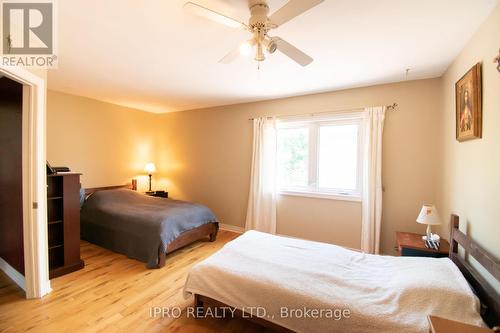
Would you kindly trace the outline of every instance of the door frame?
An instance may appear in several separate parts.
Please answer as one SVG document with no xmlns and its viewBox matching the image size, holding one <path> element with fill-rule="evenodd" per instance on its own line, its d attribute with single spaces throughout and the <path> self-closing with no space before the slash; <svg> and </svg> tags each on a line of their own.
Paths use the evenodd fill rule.
<svg viewBox="0 0 500 333">
<path fill-rule="evenodd" d="M 47 217 L 46 162 L 46 85 L 44 79 L 21 67 L 12 67 L 0 65 L 0 74 L 20 83 L 23 84 L 22 137 L 22 149 L 23 215 L 23 236 L 25 269 L 24 286 L 20 285 L 25 290 L 27 298 L 40 298 L 47 294 L 51 291 L 49 276 L 48 257 Z"/>
</svg>

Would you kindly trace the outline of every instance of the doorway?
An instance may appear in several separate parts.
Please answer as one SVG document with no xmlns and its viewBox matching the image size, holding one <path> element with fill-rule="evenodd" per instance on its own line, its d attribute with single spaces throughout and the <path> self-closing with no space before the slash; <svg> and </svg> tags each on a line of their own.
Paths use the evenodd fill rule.
<svg viewBox="0 0 500 333">
<path fill-rule="evenodd" d="M 0 193 L 0 269 L 25 291 L 27 298 L 39 298 L 51 292 L 48 269 L 46 190 L 45 131 L 45 103 L 46 87 L 45 82 L 46 70 L 29 70 L 19 67 L 11 67 L 0 65 L 0 169 L 0 185 L 3 193 Z"/>
<path fill-rule="evenodd" d="M 23 235 L 23 197 L 22 174 L 22 135 L 23 85 L 4 76 L 0 78 L 0 187 L 2 190 L 0 192 L 0 258 L 22 275 L 23 277 L 25 273 Z"/>
</svg>

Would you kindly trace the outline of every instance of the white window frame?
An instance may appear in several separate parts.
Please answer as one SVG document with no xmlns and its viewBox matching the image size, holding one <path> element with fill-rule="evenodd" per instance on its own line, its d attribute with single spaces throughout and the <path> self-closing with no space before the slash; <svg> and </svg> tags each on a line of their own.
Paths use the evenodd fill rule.
<svg viewBox="0 0 500 333">
<path fill-rule="evenodd" d="M 363 163 L 363 135 L 364 131 L 363 124 L 363 116 L 361 111 L 348 114 L 333 115 L 321 117 L 313 117 L 287 120 L 282 118 L 278 123 L 278 130 L 283 129 L 301 128 L 308 127 L 309 129 L 308 181 L 309 185 L 305 187 L 293 186 L 285 187 L 280 185 L 279 194 L 285 195 L 318 198 L 353 201 L 360 202 L 362 197 Z M 325 126 L 331 126 L 333 125 L 358 125 L 358 142 L 357 175 L 357 188 L 354 190 L 338 189 L 322 188 L 318 187 L 319 169 L 319 155 L 320 127 Z"/>
</svg>

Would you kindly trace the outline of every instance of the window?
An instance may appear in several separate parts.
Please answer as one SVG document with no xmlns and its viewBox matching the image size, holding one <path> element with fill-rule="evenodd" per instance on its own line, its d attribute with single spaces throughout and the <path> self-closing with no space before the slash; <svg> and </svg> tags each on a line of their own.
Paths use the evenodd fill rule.
<svg viewBox="0 0 500 333">
<path fill-rule="evenodd" d="M 309 129 L 306 127 L 300 127 L 296 128 L 283 128 L 278 131 L 278 138 L 280 174 L 280 184 L 286 185 L 288 187 L 307 187 L 309 183 L 308 169 L 309 159 Z"/>
<path fill-rule="evenodd" d="M 285 194 L 339 198 L 360 200 L 361 192 L 361 140 L 362 136 L 361 115 L 341 116 L 310 120 L 280 122 L 278 130 L 278 163 L 279 183 L 281 192 Z"/>
</svg>

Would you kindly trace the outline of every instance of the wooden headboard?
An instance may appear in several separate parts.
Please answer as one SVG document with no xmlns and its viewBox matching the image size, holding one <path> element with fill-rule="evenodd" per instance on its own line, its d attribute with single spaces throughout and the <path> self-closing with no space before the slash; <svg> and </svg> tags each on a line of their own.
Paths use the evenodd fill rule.
<svg viewBox="0 0 500 333">
<path fill-rule="evenodd" d="M 137 191 L 137 180 L 133 178 L 130 184 L 113 186 L 104 187 L 92 188 L 86 188 L 85 191 L 85 195 L 87 196 L 95 192 L 105 190 L 110 190 L 123 188 L 126 189 L 130 189 L 136 191 Z"/>
<path fill-rule="evenodd" d="M 469 237 L 459 230 L 459 217 L 456 215 L 451 215 L 451 228 L 449 258 L 453 261 L 460 270 L 471 286 L 481 302 L 481 315 L 484 321 L 491 327 L 500 326 L 500 296 L 496 291 L 476 269 L 467 261 L 458 254 L 458 244 L 463 248 L 467 256 L 472 257 L 488 271 L 496 280 L 500 281 L 500 261 L 482 248 Z"/>
</svg>

